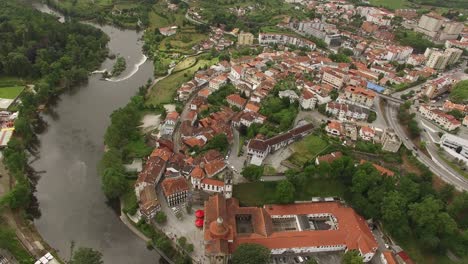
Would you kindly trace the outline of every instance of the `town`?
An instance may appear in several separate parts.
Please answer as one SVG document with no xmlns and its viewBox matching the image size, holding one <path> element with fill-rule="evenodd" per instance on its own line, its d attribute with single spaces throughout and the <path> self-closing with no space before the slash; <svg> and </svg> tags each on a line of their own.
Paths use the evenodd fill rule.
<svg viewBox="0 0 468 264">
<path fill-rule="evenodd" d="M 127 105 L 111 113 L 110 124 L 104 136 L 104 156 L 97 169 L 102 179 L 102 189 L 109 201 L 117 202 L 121 222 L 167 263 L 275 263 L 333 264 L 338 263 L 408 264 L 415 263 L 465 263 L 468 259 L 468 247 L 466 215 L 468 211 L 468 37 L 467 13 L 444 13 L 437 9 L 395 8 L 374 5 L 372 1 L 320 0 L 282 0 L 278 3 L 285 11 L 274 16 L 269 22 L 248 20 L 272 6 L 262 1 L 221 1 L 210 7 L 203 0 L 181 1 L 158 1 L 157 7 L 168 12 L 168 17 L 155 13 L 169 22 L 152 25 L 142 33 L 144 57 L 153 61 L 154 77 L 141 87 Z M 0 98 L 1 148 L 8 154 L 19 122 L 17 107 L 25 102 L 22 88 L 13 96 Z M 42 249 L 36 264 L 55 263 L 54 256 Z M 16 263 L 14 258 L 0 250 L 0 263 Z M 113 10 L 113 16 L 121 17 L 123 11 Z M 25 90 L 37 93 L 33 85 Z M 213 15 L 215 8 L 222 8 L 219 14 Z M 102 78 L 100 82 L 119 80 Z M 139 18 L 138 26 L 146 22 Z"/>
</svg>

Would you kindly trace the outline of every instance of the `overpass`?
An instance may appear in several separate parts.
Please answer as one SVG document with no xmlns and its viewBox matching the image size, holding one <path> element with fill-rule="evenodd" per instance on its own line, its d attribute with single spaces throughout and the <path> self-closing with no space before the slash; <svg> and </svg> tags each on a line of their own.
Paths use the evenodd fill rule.
<svg viewBox="0 0 468 264">
<path fill-rule="evenodd" d="M 401 99 L 393 97 L 389 95 L 385 95 L 380 93 L 377 93 L 377 97 L 378 96 L 383 99 L 387 99 L 385 100 L 390 101 L 397 104 L 403 104 L 405 101 Z"/>
</svg>

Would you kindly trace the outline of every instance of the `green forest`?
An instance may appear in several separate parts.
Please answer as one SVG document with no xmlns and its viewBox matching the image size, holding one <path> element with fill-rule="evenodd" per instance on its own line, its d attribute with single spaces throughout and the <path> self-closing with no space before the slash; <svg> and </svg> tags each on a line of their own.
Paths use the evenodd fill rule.
<svg viewBox="0 0 468 264">
<path fill-rule="evenodd" d="M 108 38 L 103 32 L 91 26 L 71 21 L 63 24 L 57 21 L 55 17 L 44 14 L 27 5 L 23 5 L 13 0 L 0 1 L 0 77 L 25 80 L 29 83 L 35 84 L 34 91 L 30 90 L 24 91 L 20 97 L 22 104 L 18 105 L 19 116 L 15 123 L 15 136 L 4 151 L 4 163 L 10 173 L 16 180 L 16 184 L 12 191 L 0 200 L 0 206 L 8 206 L 13 209 L 27 209 L 28 217 L 33 217 L 38 214 L 34 199 L 32 195 L 37 178 L 32 175 L 32 171 L 28 165 L 28 156 L 35 152 L 37 144 L 36 132 L 43 126 L 36 110 L 38 106 L 46 104 L 50 98 L 57 95 L 62 91 L 86 80 L 89 72 L 99 66 L 108 54 L 107 47 Z"/>
</svg>

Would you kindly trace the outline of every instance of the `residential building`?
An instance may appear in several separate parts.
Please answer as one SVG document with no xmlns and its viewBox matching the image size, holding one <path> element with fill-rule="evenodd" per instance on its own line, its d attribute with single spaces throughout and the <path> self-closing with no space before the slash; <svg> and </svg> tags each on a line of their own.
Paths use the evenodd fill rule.
<svg viewBox="0 0 468 264">
<path fill-rule="evenodd" d="M 382 150 L 390 152 L 398 152 L 399 149 L 402 143 L 402 142 L 396 134 L 391 128 L 388 128 L 384 130 L 384 131 L 381 138 L 382 148 Z"/>
<path fill-rule="evenodd" d="M 326 132 L 331 135 L 341 137 L 339 136 L 343 135 L 343 128 L 341 122 L 335 120 L 330 120 L 325 128 Z"/>
<path fill-rule="evenodd" d="M 468 162 L 468 140 L 465 139 L 457 136 L 446 133 L 441 137 L 441 138 L 440 142 L 441 146 L 451 149 L 458 154 L 467 162 Z"/>
<path fill-rule="evenodd" d="M 378 171 L 380 172 L 381 176 L 387 176 L 391 177 L 395 175 L 396 174 L 392 171 L 386 168 L 374 163 L 371 163 L 374 168 Z M 365 160 L 361 160 L 360 163 L 361 165 L 367 162 L 369 162 Z"/>
<path fill-rule="evenodd" d="M 448 48 L 444 51 L 439 50 L 434 48 L 427 48 L 424 54 L 427 60 L 426 62 L 426 66 L 427 66 L 434 69 L 441 70 L 445 69 L 448 65 L 451 65 L 457 63 L 460 58 L 463 52 L 462 50 L 455 48 Z"/>
<path fill-rule="evenodd" d="M 175 177 L 165 178 L 161 184 L 164 195 L 167 201 L 169 207 L 174 207 L 179 205 L 185 203 L 189 192 L 189 187 L 186 180 L 183 176 L 178 176 L 180 177 Z"/>
<path fill-rule="evenodd" d="M 228 79 L 226 75 L 222 74 L 223 75 L 219 75 L 209 81 L 209 88 L 213 91 L 217 91 L 218 89 L 226 84 Z"/>
<path fill-rule="evenodd" d="M 279 91 L 278 96 L 281 98 L 289 98 L 290 102 L 291 103 L 292 103 L 299 100 L 299 96 L 292 90 L 286 90 L 284 91 Z"/>
<path fill-rule="evenodd" d="M 323 162 L 330 163 L 331 163 L 336 160 L 342 157 L 343 156 L 342 152 L 337 151 L 339 152 L 334 152 L 324 155 L 316 157 L 315 164 L 318 165 Z"/>
<path fill-rule="evenodd" d="M 238 45 L 252 45 L 254 40 L 254 35 L 252 33 L 248 32 L 240 32 L 238 36 Z"/>
<path fill-rule="evenodd" d="M 372 141 L 375 136 L 375 130 L 370 127 L 366 126 L 364 126 L 360 128 L 359 133 L 360 138 L 366 141 Z"/>
<path fill-rule="evenodd" d="M 345 103 L 330 102 L 326 104 L 326 112 L 336 117 L 337 117 L 337 119 L 341 121 L 350 120 L 367 120 L 369 114 L 369 110 L 365 108 L 361 107 L 357 105 L 349 105 Z"/>
<path fill-rule="evenodd" d="M 169 36 L 176 34 L 177 30 L 178 27 L 176 26 L 168 26 L 170 27 L 165 27 L 159 28 L 159 32 L 162 34 L 160 35 Z"/>
<path fill-rule="evenodd" d="M 302 138 L 311 132 L 313 128 L 313 124 L 306 124 L 297 127 L 286 132 L 265 140 L 261 139 L 252 139 L 249 141 L 247 149 L 248 159 L 250 164 L 256 165 L 260 166 L 263 162 L 263 161 L 269 153 L 276 151 Z"/>
<path fill-rule="evenodd" d="M 418 23 L 418 25 L 414 30 L 422 33 L 430 37 L 432 40 L 437 41 L 453 40 L 457 39 L 459 35 L 463 30 L 464 26 L 463 23 L 451 21 L 433 12 L 426 14 L 422 15 Z"/>
<path fill-rule="evenodd" d="M 344 72 L 338 69 L 330 68 L 325 68 L 323 71 L 321 82 L 324 83 L 328 84 L 337 89 L 340 89 L 343 85 L 349 78 L 347 74 L 347 73 Z"/>
<path fill-rule="evenodd" d="M 164 135 L 172 135 L 178 121 L 179 115 L 176 111 L 172 111 L 172 112 L 167 113 L 166 117 L 162 125 L 161 130 L 161 134 Z"/>
<path fill-rule="evenodd" d="M 227 101 L 229 105 L 234 106 L 240 109 L 243 109 L 245 104 L 247 103 L 247 99 L 242 98 L 240 95 L 236 94 L 231 94 L 226 97 L 226 101 Z"/>
<path fill-rule="evenodd" d="M 340 102 L 348 102 L 352 104 L 357 104 L 366 107 L 371 108 L 374 104 L 374 98 L 376 97 L 376 93 L 372 90 L 360 87 L 348 86 L 345 89 L 344 93 L 342 93 L 337 101 Z"/>
<path fill-rule="evenodd" d="M 161 208 L 159 200 L 158 201 L 156 191 L 154 185 L 148 185 L 144 187 L 143 188 L 138 195 L 139 199 L 139 212 L 147 219 L 152 219 L 160 209 Z"/>
<path fill-rule="evenodd" d="M 438 109 L 432 109 L 429 107 L 425 105 L 421 105 L 419 108 L 419 112 L 421 113 L 423 117 L 434 122 L 438 125 L 442 127 L 444 129 L 448 131 L 452 131 L 461 126 L 461 122 L 459 121 L 453 116 L 442 111 Z"/>
<path fill-rule="evenodd" d="M 462 113 L 468 114 L 468 105 L 461 104 L 457 104 L 450 101 L 451 100 L 446 100 L 444 103 L 442 110 L 446 112 L 452 111 L 453 110 L 457 110 L 461 112 Z"/>
<path fill-rule="evenodd" d="M 309 89 L 306 88 L 302 90 L 302 92 L 301 96 L 299 100 L 300 104 L 303 109 L 314 109 L 317 102 L 317 100 L 314 96 L 314 92 L 313 94 Z"/>
<path fill-rule="evenodd" d="M 258 36 L 259 44 L 262 45 L 272 45 L 276 44 L 281 45 L 294 45 L 300 47 L 306 47 L 312 49 L 310 50 L 314 50 L 316 47 L 315 43 L 306 39 L 287 34 L 267 33 L 259 33 L 259 38 Z"/>
<path fill-rule="evenodd" d="M 373 257 L 378 247 L 377 243 L 364 218 L 359 215 L 350 207 L 336 201 L 326 202 L 310 202 L 282 205 L 266 205 L 262 208 L 252 207 L 240 207 L 238 202 L 235 198 L 227 199 L 220 195 L 210 196 L 205 203 L 205 223 L 204 227 L 205 253 L 209 263 L 224 264 L 228 263 L 231 255 L 240 244 L 253 243 L 262 245 L 268 248 L 272 257 L 283 257 L 287 259 L 285 263 L 292 263 L 294 254 L 314 254 L 322 252 L 345 252 L 349 250 L 357 250 L 365 262 L 369 262 Z"/>
</svg>

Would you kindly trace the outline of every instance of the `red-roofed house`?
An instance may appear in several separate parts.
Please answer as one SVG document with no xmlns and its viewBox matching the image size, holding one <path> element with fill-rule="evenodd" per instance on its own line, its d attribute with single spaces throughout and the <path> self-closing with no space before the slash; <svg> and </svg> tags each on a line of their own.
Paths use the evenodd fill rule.
<svg viewBox="0 0 468 264">
<path fill-rule="evenodd" d="M 217 174 L 219 173 L 226 168 L 227 164 L 223 161 L 225 160 L 215 160 L 213 161 L 205 164 L 205 165 L 204 169 L 207 177 L 212 177 Z"/>
<path fill-rule="evenodd" d="M 391 251 L 385 251 L 380 254 L 381 263 L 384 264 L 397 264 L 397 262 Z"/>
<path fill-rule="evenodd" d="M 367 126 L 363 126 L 359 131 L 359 135 L 363 140 L 370 141 L 375 137 L 375 132 L 372 128 Z"/>
<path fill-rule="evenodd" d="M 326 132 L 331 135 L 336 136 L 340 136 L 343 134 L 343 130 L 341 122 L 335 120 L 331 120 L 327 125 L 325 128 Z"/>
<path fill-rule="evenodd" d="M 226 84 L 227 80 L 227 76 L 223 74 L 216 77 L 209 81 L 209 87 L 212 91 L 216 91 L 217 90 L 222 86 Z"/>
<path fill-rule="evenodd" d="M 395 173 L 392 171 L 386 168 L 374 163 L 371 163 L 377 171 L 379 171 L 382 176 L 394 176 Z M 360 164 L 363 164 L 367 162 L 366 160 L 362 160 L 361 159 Z"/>
<path fill-rule="evenodd" d="M 231 94 L 226 97 L 226 99 L 228 103 L 229 104 L 236 107 L 240 109 L 244 109 L 243 108 L 246 103 L 248 101 L 240 96 L 241 95 L 235 94 Z"/>
<path fill-rule="evenodd" d="M 189 188 L 189 187 L 186 180 L 183 176 L 178 176 L 180 177 L 173 177 L 164 179 L 161 184 L 163 192 L 170 207 L 173 207 L 185 202 L 188 194 Z"/>
<path fill-rule="evenodd" d="M 296 252 L 306 254 L 322 252 L 345 252 L 349 250 L 357 250 L 365 262 L 369 262 L 376 252 L 378 245 L 364 218 L 357 214 L 353 209 L 338 202 L 316 202 L 281 205 L 266 205 L 262 208 L 254 207 L 240 207 L 238 201 L 234 198 L 226 199 L 220 195 L 210 196 L 205 205 L 205 222 L 204 226 L 205 254 L 211 263 L 226 263 L 230 256 L 240 244 L 253 243 L 262 245 L 269 249 L 273 257 L 281 256 L 287 258 L 286 263 L 293 263 L 290 252 Z"/>
<path fill-rule="evenodd" d="M 315 161 L 315 164 L 318 165 L 323 162 L 330 163 L 331 163 L 336 160 L 342 157 L 343 155 L 342 153 L 338 151 L 339 152 L 333 152 L 322 156 L 318 156 Z"/>
<path fill-rule="evenodd" d="M 433 121 L 444 129 L 450 131 L 452 131 L 461 126 L 461 122 L 458 120 L 453 116 L 442 111 L 438 109 L 432 109 L 425 105 L 421 105 L 419 108 L 419 112 L 426 118 L 432 121 Z"/>
<path fill-rule="evenodd" d="M 302 92 L 301 96 L 299 100 L 300 104 L 303 109 L 314 109 L 317 102 L 317 100 L 314 96 L 314 92 L 313 94 L 309 89 L 305 88 L 302 91 Z"/>
</svg>

